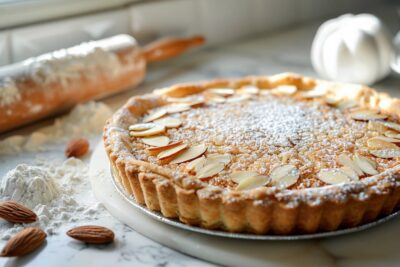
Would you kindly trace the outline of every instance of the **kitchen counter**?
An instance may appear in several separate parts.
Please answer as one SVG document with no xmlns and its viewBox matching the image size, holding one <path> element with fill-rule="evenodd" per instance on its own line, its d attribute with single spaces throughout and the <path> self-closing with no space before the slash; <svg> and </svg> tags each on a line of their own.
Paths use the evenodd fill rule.
<svg viewBox="0 0 400 267">
<path fill-rule="evenodd" d="M 235 77 L 253 74 L 258 75 L 273 74 L 283 72 L 295 72 L 305 75 L 316 76 L 311 66 L 309 55 L 312 40 L 319 23 L 313 23 L 290 30 L 249 39 L 218 47 L 195 51 L 180 58 L 166 63 L 161 63 L 151 67 L 145 83 L 136 88 L 103 101 L 114 109 L 120 106 L 130 96 L 147 92 L 157 88 L 181 82 L 209 79 L 220 77 Z M 158 244 L 134 231 L 110 216 L 104 215 L 97 222 L 91 222 L 109 227 L 115 231 L 116 239 L 115 244 L 104 246 L 89 246 L 74 241 L 63 234 L 48 237 L 46 245 L 36 252 L 20 259 L 0 259 L 0 266 L 55 266 L 59 267 L 70 266 L 88 266 L 93 265 L 97 267 L 108 266 L 213 266 L 213 264 L 185 255 Z M 315 266 L 398 266 L 400 262 L 400 256 L 397 250 L 400 244 L 396 238 L 400 233 L 400 219 L 396 219 L 369 231 L 374 231 L 375 235 L 364 235 L 359 232 L 358 244 L 346 245 L 351 242 L 351 237 L 343 237 L 335 238 L 329 242 L 325 240 L 313 241 L 311 248 L 319 251 Z M 378 83 L 375 87 L 394 96 L 400 96 L 400 79 L 393 75 Z M 9 169 L 14 167 L 20 161 L 28 162 L 33 155 L 28 154 L 13 158 L 0 160 L 0 177 Z M 298 261 L 284 262 L 270 262 L 271 265 L 290 266 L 302 266 L 300 250 L 306 253 L 303 247 L 303 243 L 298 243 L 299 257 Z M 21 132 L 28 133 L 38 126 L 24 128 Z M 53 152 L 53 157 L 62 157 L 56 147 Z M 90 143 L 100 142 L 100 136 L 96 136 Z M 66 225 L 62 232 L 70 226 Z"/>
</svg>

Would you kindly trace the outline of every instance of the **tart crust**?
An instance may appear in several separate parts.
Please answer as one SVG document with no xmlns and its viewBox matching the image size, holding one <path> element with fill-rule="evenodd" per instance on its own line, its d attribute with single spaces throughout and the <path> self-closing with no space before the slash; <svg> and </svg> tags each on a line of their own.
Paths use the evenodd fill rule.
<svg viewBox="0 0 400 267">
<path fill-rule="evenodd" d="M 105 148 L 110 160 L 115 178 L 129 195 L 133 196 L 136 202 L 152 210 L 161 212 L 165 217 L 178 219 L 184 223 L 210 229 L 218 229 L 234 232 L 246 232 L 258 234 L 275 234 L 279 235 L 313 233 L 348 228 L 373 221 L 380 217 L 391 214 L 400 207 L 400 165 L 375 175 L 365 178 L 356 182 L 312 188 L 298 189 L 281 189 L 273 187 L 261 187 L 246 191 L 225 190 L 221 188 L 211 187 L 205 182 L 189 177 L 174 178 L 173 171 L 162 166 L 137 159 L 133 153 L 128 129 L 129 125 L 136 123 L 150 109 L 166 104 L 168 97 L 182 97 L 202 92 L 207 89 L 221 87 L 238 88 L 251 84 L 262 90 L 267 90 L 282 85 L 294 85 L 300 90 L 307 90 L 326 82 L 290 73 L 271 76 L 254 76 L 238 79 L 218 80 L 196 83 L 181 84 L 157 90 L 150 94 L 133 97 L 108 120 L 103 135 Z M 349 84 L 332 83 L 338 96 L 345 95 L 362 107 L 377 109 L 384 113 L 399 115 L 400 109 L 399 100 L 364 86 Z"/>
</svg>

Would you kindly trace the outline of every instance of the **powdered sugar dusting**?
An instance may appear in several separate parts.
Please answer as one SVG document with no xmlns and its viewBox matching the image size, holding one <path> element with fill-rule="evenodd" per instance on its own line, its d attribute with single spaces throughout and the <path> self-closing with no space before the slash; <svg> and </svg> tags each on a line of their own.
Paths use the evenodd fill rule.
<svg viewBox="0 0 400 267">
<path fill-rule="evenodd" d="M 15 102 L 16 101 L 20 100 L 21 96 L 19 91 L 13 79 L 7 77 L 1 80 L 0 81 L 0 106 L 3 106 L 11 104 Z"/>
</svg>

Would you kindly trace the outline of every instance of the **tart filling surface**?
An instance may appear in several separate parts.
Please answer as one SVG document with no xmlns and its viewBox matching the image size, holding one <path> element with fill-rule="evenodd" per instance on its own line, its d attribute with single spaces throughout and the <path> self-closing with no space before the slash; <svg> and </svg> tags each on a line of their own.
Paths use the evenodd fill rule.
<svg viewBox="0 0 400 267">
<path fill-rule="evenodd" d="M 153 210 L 158 210 L 168 217 L 177 217 L 183 222 L 209 228 L 218 228 L 230 231 L 283 234 L 304 233 L 333 230 L 358 225 L 392 212 L 397 208 L 400 196 L 398 179 L 400 150 L 400 125 L 398 119 L 399 101 L 366 87 L 317 81 L 292 74 L 283 74 L 270 77 L 250 77 L 242 79 L 179 85 L 159 90 L 149 95 L 134 97 L 109 120 L 104 133 L 105 146 L 119 180 L 128 193 L 133 195 L 136 201 Z"/>
</svg>

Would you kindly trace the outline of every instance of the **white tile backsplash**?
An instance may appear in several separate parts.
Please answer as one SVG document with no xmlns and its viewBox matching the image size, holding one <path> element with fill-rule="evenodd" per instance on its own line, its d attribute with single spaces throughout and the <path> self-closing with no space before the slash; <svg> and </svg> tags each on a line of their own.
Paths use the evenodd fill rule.
<svg viewBox="0 0 400 267">
<path fill-rule="evenodd" d="M 19 61 L 32 56 L 36 56 L 46 52 L 75 45 L 85 41 L 104 38 L 120 33 L 125 33 L 129 32 L 129 19 L 127 10 L 120 10 L 83 17 L 70 19 L 55 22 L 51 22 L 22 28 L 13 30 L 11 34 L 12 52 L 11 56 L 13 61 Z"/>
<path fill-rule="evenodd" d="M 2 31 L 4 32 L 0 32 L 0 66 L 2 66 L 10 63 L 9 52 L 10 48 L 9 47 L 9 32 L 7 31 Z"/>
<path fill-rule="evenodd" d="M 196 9 L 196 4 L 197 0 L 172 0 L 170 1 L 162 1 L 145 3 L 138 5 L 134 5 L 129 9 L 130 17 L 130 29 L 133 34 L 142 44 L 164 36 L 188 36 L 202 33 L 200 21 L 200 15 Z"/>
</svg>

